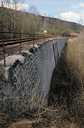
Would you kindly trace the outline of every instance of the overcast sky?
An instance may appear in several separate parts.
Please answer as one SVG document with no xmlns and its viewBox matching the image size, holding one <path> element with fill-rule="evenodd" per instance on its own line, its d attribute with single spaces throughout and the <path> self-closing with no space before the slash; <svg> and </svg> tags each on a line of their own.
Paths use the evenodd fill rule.
<svg viewBox="0 0 84 128">
<path fill-rule="evenodd" d="M 18 3 L 18 10 L 22 10 L 29 11 L 29 10 L 37 13 L 38 11 L 41 15 L 45 15 L 58 18 L 69 21 L 71 21 L 79 23 L 84 24 L 84 0 L 17 0 L 21 2 Z M 34 7 L 36 8 L 32 8 L 32 6 Z"/>
</svg>

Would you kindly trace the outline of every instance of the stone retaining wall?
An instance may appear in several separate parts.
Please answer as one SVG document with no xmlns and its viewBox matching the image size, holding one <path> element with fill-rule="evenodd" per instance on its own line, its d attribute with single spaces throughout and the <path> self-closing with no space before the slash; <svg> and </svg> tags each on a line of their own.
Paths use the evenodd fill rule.
<svg viewBox="0 0 84 128">
<path fill-rule="evenodd" d="M 9 69 L 8 72 L 8 80 L 1 80 L 0 83 L 0 110 L 1 112 L 5 112 L 9 114 L 14 117 L 19 116 L 20 116 L 26 113 L 26 115 L 28 111 L 37 110 L 37 108 L 41 108 L 43 105 L 47 105 L 47 99 L 50 87 L 51 80 L 53 72 L 58 60 L 61 55 L 63 49 L 66 43 L 66 40 L 64 39 L 57 39 L 59 40 L 54 39 L 46 42 L 44 44 L 40 45 L 40 47 L 33 50 L 32 54 L 27 54 L 27 53 L 23 56 L 25 56 L 24 64 L 17 60 Z"/>
</svg>

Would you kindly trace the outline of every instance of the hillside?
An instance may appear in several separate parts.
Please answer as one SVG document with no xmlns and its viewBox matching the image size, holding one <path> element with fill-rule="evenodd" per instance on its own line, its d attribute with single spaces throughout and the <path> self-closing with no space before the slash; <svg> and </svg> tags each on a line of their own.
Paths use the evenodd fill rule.
<svg viewBox="0 0 84 128">
<path fill-rule="evenodd" d="M 54 18 L 48 17 L 37 15 L 32 14 L 28 13 L 20 12 L 22 11 L 17 11 L 5 8 L 0 7 L 0 38 L 9 37 L 24 36 L 23 33 L 25 33 L 25 35 L 32 34 L 36 34 L 40 33 L 42 34 L 44 30 L 48 30 L 47 31 L 48 34 L 57 35 L 62 34 L 64 32 L 81 32 L 79 31 L 83 28 L 82 27 L 81 25 L 76 23 L 70 22 L 65 21 Z M 11 32 L 11 34 L 8 34 L 8 32 Z M 5 32 L 7 33 L 4 33 Z"/>
</svg>

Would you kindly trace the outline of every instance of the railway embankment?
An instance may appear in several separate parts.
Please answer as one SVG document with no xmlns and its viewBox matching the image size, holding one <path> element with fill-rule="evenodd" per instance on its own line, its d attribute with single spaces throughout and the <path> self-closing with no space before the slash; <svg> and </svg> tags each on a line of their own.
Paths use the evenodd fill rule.
<svg viewBox="0 0 84 128">
<path fill-rule="evenodd" d="M 10 119 L 17 118 L 24 118 L 28 117 L 32 118 L 33 114 L 37 113 L 38 119 L 39 120 L 41 116 L 43 120 L 43 122 L 41 122 L 41 123 L 45 122 L 45 125 L 48 125 L 44 120 L 48 118 L 48 121 L 51 122 L 51 120 L 58 120 L 65 119 L 69 121 L 70 125 L 75 124 L 71 123 L 69 119 L 73 120 L 74 118 L 72 117 L 76 117 L 77 120 L 79 116 L 80 118 L 80 110 L 81 110 L 83 114 L 83 106 L 81 102 L 80 97 L 83 96 L 82 93 L 82 86 L 81 81 L 79 76 L 75 74 L 76 68 L 72 67 L 70 62 L 70 58 L 67 58 L 69 53 L 70 57 L 72 53 L 71 51 L 71 53 L 68 51 L 70 47 L 67 43 L 67 38 L 63 38 L 59 39 L 55 39 L 47 41 L 46 40 L 44 44 L 39 45 L 38 47 L 34 47 L 29 50 L 24 51 L 19 55 L 15 55 L 8 57 L 7 58 L 8 62 L 6 66 L 7 66 L 5 70 L 3 69 L 4 70 L 4 74 L 0 81 L 0 113 L 4 113 L 10 116 L 12 118 Z M 78 124 L 79 126 L 80 124 L 80 119 Z M 40 124 L 38 124 L 40 128 Z M 74 65 L 73 62 L 72 65 Z M 11 62 L 12 59 L 12 64 Z"/>
</svg>

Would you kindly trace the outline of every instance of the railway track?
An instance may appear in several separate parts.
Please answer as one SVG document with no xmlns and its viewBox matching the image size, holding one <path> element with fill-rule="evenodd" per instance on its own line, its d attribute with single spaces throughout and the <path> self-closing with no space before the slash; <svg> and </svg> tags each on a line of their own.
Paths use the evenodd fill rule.
<svg viewBox="0 0 84 128">
<path fill-rule="evenodd" d="M 56 37 L 46 36 L 32 36 L 30 37 L 20 38 L 8 39 L 4 39 L 0 40 L 0 60 L 4 60 L 4 67 L 6 64 L 6 57 L 12 55 L 17 54 L 21 54 L 22 51 L 25 51 L 31 48 L 37 44 L 37 45 L 40 44 L 44 44 L 42 43 L 51 39 L 56 39 Z M 59 37 L 57 39 L 62 39 L 65 37 Z"/>
<path fill-rule="evenodd" d="M 10 55 L 21 53 L 22 50 L 27 50 L 34 46 L 36 43 L 37 45 L 37 41 L 39 44 L 44 43 L 42 42 L 50 37 L 37 36 L 39 37 L 34 37 L 22 38 L 8 39 L 6 39 L 0 40 L 0 60 L 4 59 L 4 61 L 6 57 Z"/>
<path fill-rule="evenodd" d="M 21 38 L 12 39 L 8 39 L 4 40 L 6 39 L 0 40 L 0 47 L 3 47 L 3 44 L 5 46 L 12 45 L 25 42 L 33 41 L 41 39 L 45 39 L 44 38 L 40 36 L 41 37 L 35 37 Z M 47 36 L 46 38 L 48 38 Z"/>
</svg>

